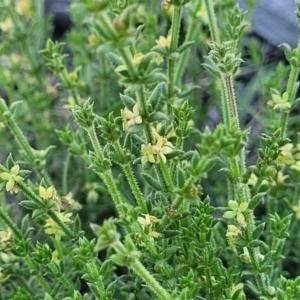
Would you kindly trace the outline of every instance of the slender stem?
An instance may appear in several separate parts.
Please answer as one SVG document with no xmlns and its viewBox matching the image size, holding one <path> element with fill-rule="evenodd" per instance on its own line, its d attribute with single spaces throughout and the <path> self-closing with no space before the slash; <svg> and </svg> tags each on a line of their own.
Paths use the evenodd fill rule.
<svg viewBox="0 0 300 300">
<path fill-rule="evenodd" d="M 163 300 L 168 300 L 172 299 L 171 295 L 164 289 L 148 271 L 138 260 L 137 260 L 130 264 L 130 266 L 134 272 L 140 276 L 147 284 L 150 289 Z"/>
<path fill-rule="evenodd" d="M 150 124 L 148 122 L 149 114 L 147 106 L 146 98 L 144 88 L 141 86 L 139 90 L 137 92 L 137 97 L 139 105 L 141 109 L 141 114 L 143 121 L 145 124 L 145 134 L 147 143 L 149 143 L 153 144 L 154 141 L 152 132 Z"/>
<path fill-rule="evenodd" d="M 230 125 L 234 124 L 233 123 L 233 122 L 237 122 L 238 129 L 240 129 L 239 119 L 237 110 L 235 94 L 233 84 L 233 78 L 231 74 L 229 75 L 223 75 L 222 73 L 222 79 L 223 87 L 225 92 L 225 96 L 227 101 L 227 108 L 228 106 Z"/>
<path fill-rule="evenodd" d="M 292 105 L 294 101 L 296 95 L 297 89 L 297 81 L 299 74 L 299 68 L 291 64 L 291 68 L 287 85 L 287 87 L 286 91 L 288 95 L 288 102 Z M 280 120 L 281 135 L 283 138 L 286 134 L 286 130 L 290 111 L 288 110 L 282 112 Z"/>
<path fill-rule="evenodd" d="M 68 192 L 68 171 L 69 169 L 71 156 L 72 156 L 70 152 L 68 150 L 67 156 L 65 160 L 63 170 L 62 185 L 62 189 L 63 195 L 66 195 Z"/>
<path fill-rule="evenodd" d="M 112 198 L 114 202 L 116 208 L 120 216 L 122 215 L 122 211 L 120 210 L 120 206 L 122 202 L 122 200 L 117 187 L 110 169 L 109 169 L 101 173 L 97 173 L 104 182 L 107 187 Z M 105 159 L 102 148 L 100 145 L 98 138 L 96 134 L 95 127 L 93 126 L 87 130 L 89 137 L 91 141 L 96 154 L 99 158 L 102 162 Z"/>
<path fill-rule="evenodd" d="M 220 41 L 220 37 L 218 28 L 215 14 L 213 6 L 213 0 L 204 0 L 205 7 L 207 12 L 209 27 L 211 35 L 212 41 L 215 42 L 219 43 Z"/>
<path fill-rule="evenodd" d="M 138 204 L 142 210 L 143 213 L 147 213 L 148 212 L 146 204 L 141 191 L 138 185 L 135 177 L 130 165 L 128 164 L 122 166 L 123 169 L 130 186 L 133 193 Z"/>
<path fill-rule="evenodd" d="M 180 26 L 181 16 L 182 7 L 180 6 L 175 6 L 173 13 L 172 19 L 171 34 L 171 40 L 169 52 L 171 55 L 176 53 L 178 43 Z M 171 102 L 170 102 L 174 94 L 175 76 L 175 72 L 176 60 L 173 56 L 168 59 L 168 71 L 167 69 L 168 77 L 168 89 L 167 93 L 168 101 L 168 109 L 170 112 L 171 108 Z"/>
<path fill-rule="evenodd" d="M 8 215 L 6 211 L 2 208 L 0 206 L 0 218 L 6 226 L 8 226 L 11 230 L 15 238 L 17 238 L 19 240 L 23 239 L 23 235 L 21 231 L 19 229 L 11 219 Z"/>
<path fill-rule="evenodd" d="M 184 71 L 186 67 L 189 55 L 189 50 L 187 50 L 182 53 L 181 54 L 178 60 L 176 68 L 175 77 L 175 85 L 179 85 L 181 82 Z M 189 22 L 187 32 L 185 38 L 185 42 L 187 42 L 194 41 L 196 36 L 198 32 L 196 29 L 197 26 L 199 21 L 198 21 L 196 17 L 193 17 L 191 21 Z M 196 11 L 198 10 L 198 7 L 195 7 Z"/>
<path fill-rule="evenodd" d="M 137 78 L 138 73 L 136 67 L 134 66 L 132 56 L 128 48 L 128 47 L 126 48 L 121 48 L 120 47 L 119 52 L 122 58 L 124 63 L 126 66 L 131 78 Z"/>
<path fill-rule="evenodd" d="M 159 152 L 158 156 L 160 165 L 160 168 L 162 172 L 164 179 L 164 180 L 168 186 L 169 190 L 172 192 L 175 188 L 175 187 L 170 174 L 164 161 L 163 160 L 162 156 Z"/>
</svg>

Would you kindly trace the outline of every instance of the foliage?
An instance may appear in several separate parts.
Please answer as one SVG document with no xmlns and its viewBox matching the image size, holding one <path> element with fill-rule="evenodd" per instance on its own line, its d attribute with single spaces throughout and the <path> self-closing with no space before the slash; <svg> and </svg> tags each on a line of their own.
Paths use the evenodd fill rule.
<svg viewBox="0 0 300 300">
<path fill-rule="evenodd" d="M 242 12 L 234 1 L 182 0 L 145 1 L 72 0 L 70 11 L 73 25 L 64 40 L 51 40 L 51 21 L 44 17 L 43 1 L 7 0 L 1 2 L 0 39 L 1 60 L 0 69 L 1 88 L 0 111 L 1 144 L 0 155 L 0 273 L 1 299 L 25 300 L 30 299 L 165 299 L 187 300 L 192 299 L 231 300 L 254 299 L 300 299 L 299 270 L 300 241 L 297 232 L 300 216 L 300 146 L 297 133 L 299 128 L 297 98 L 300 57 L 300 45 L 295 49 L 283 44 L 286 61 L 274 66 L 264 66 L 263 54 L 255 38 L 248 46 L 247 55 L 243 42 L 249 28 L 250 13 Z M 238 78 L 250 66 L 257 70 L 252 81 L 255 88 L 254 94 L 242 85 Z M 248 0 L 251 13 L 255 2 Z"/>
</svg>

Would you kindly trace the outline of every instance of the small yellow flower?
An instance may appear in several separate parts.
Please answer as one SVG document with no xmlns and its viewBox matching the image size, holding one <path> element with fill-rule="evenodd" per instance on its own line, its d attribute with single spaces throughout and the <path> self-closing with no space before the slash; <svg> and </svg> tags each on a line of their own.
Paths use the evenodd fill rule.
<svg viewBox="0 0 300 300">
<path fill-rule="evenodd" d="M 240 283 L 236 285 L 231 288 L 231 295 L 234 295 L 235 292 L 239 290 L 240 290 L 240 294 L 241 296 L 241 292 L 244 296 L 243 287 L 244 287 L 243 283 Z"/>
<path fill-rule="evenodd" d="M 133 64 L 136 66 L 140 65 L 140 64 L 142 61 L 144 57 L 144 54 L 140 53 L 138 53 L 134 55 L 133 60 Z"/>
<path fill-rule="evenodd" d="M 155 56 L 154 60 L 157 65 L 158 65 L 162 64 L 164 60 L 163 56 L 157 53 Z"/>
<path fill-rule="evenodd" d="M 14 190 L 16 183 L 19 183 L 23 181 L 25 179 L 17 174 L 19 174 L 19 165 L 16 165 L 12 167 L 9 173 L 8 172 L 4 172 L 0 173 L 0 178 L 6 181 L 7 181 L 6 186 L 6 190 L 11 192 L 14 191 Z"/>
<path fill-rule="evenodd" d="M 295 212 L 297 220 L 298 219 L 300 219 L 300 200 L 297 205 L 292 206 L 292 210 Z"/>
<path fill-rule="evenodd" d="M 244 213 L 247 209 L 248 207 L 248 203 L 244 202 L 240 204 L 238 204 L 238 202 L 230 199 L 228 203 L 229 207 L 233 210 L 225 212 L 223 215 L 224 218 L 228 218 L 229 219 L 237 217 L 236 218 L 238 223 L 241 224 L 245 224 L 245 220 Z"/>
<path fill-rule="evenodd" d="M 39 194 L 42 199 L 47 200 L 54 198 L 56 195 L 56 191 L 51 185 L 50 187 L 46 189 L 43 186 L 39 186 Z"/>
<path fill-rule="evenodd" d="M 241 229 L 234 225 L 230 225 L 232 224 L 228 225 L 227 230 L 226 236 L 228 237 L 231 236 L 238 236 L 242 234 L 242 233 Z"/>
<path fill-rule="evenodd" d="M 170 35 L 166 38 L 162 36 L 161 35 L 157 41 L 156 39 L 156 43 L 157 47 L 162 48 L 164 48 L 169 49 L 171 42 L 171 37 Z"/>
<path fill-rule="evenodd" d="M 141 158 L 142 165 L 144 165 L 149 161 L 151 163 L 155 163 L 156 161 L 154 156 L 155 152 L 154 154 L 152 146 L 150 143 L 147 145 L 143 144 L 141 147 L 142 159 Z"/>
<path fill-rule="evenodd" d="M 144 217 L 138 217 L 138 222 L 140 223 L 143 228 L 148 227 L 149 227 L 149 234 L 150 236 L 155 238 L 159 238 L 161 234 L 157 232 L 152 230 L 153 223 L 154 224 L 160 222 L 158 221 L 160 220 L 155 217 L 156 216 L 152 216 L 148 214 L 143 214 Z"/>
<path fill-rule="evenodd" d="M 300 161 L 298 161 L 290 167 L 292 169 L 298 172 L 300 172 Z"/>
<path fill-rule="evenodd" d="M 280 96 L 276 94 L 272 94 L 272 100 L 274 105 L 273 108 L 275 111 L 276 109 L 283 110 L 290 109 L 291 107 L 291 102 L 290 104 L 288 94 L 286 91 L 285 94 L 284 92 L 280 98 Z"/>
<path fill-rule="evenodd" d="M 174 147 L 171 142 L 168 142 L 166 138 L 160 136 L 156 133 L 154 131 L 154 135 L 157 141 L 155 145 L 147 144 L 149 145 L 142 145 L 141 151 L 142 153 L 142 165 L 149 161 L 151 163 L 159 163 L 159 160 L 158 155 L 160 155 L 160 157 L 163 161 L 164 163 L 166 162 L 166 158 L 165 156 L 173 151 Z"/>
<path fill-rule="evenodd" d="M 15 5 L 16 5 L 15 8 L 17 13 L 26 17 L 31 17 L 33 12 L 32 9 L 31 5 L 31 1 L 29 0 L 18 0 Z"/>
<path fill-rule="evenodd" d="M 283 175 L 283 171 L 279 171 L 277 174 L 277 182 L 279 185 L 283 185 L 285 184 L 285 180 L 290 176 L 288 175 Z"/>
<path fill-rule="evenodd" d="M 292 152 L 293 146 L 293 144 L 291 143 L 289 143 L 280 148 L 281 152 L 278 158 L 277 157 L 277 162 L 280 164 L 285 164 L 289 165 L 293 164 L 294 160 Z"/>
<path fill-rule="evenodd" d="M 135 104 L 133 108 L 133 111 L 131 111 L 127 108 L 121 110 L 121 116 L 123 120 L 123 129 L 126 130 L 127 130 L 132 126 L 136 124 L 140 124 L 142 123 L 142 119 L 139 113 L 139 108 L 138 104 Z"/>
<path fill-rule="evenodd" d="M 67 196 L 61 197 L 61 205 L 63 210 L 67 210 L 63 208 L 65 208 L 77 211 L 81 209 L 82 207 L 80 203 L 73 199 L 73 194 L 74 193 L 70 192 L 66 195 Z"/>
<path fill-rule="evenodd" d="M 62 231 L 62 230 L 57 224 L 56 222 L 49 218 L 49 219 L 46 220 L 46 224 L 44 225 L 45 229 L 45 233 L 49 235 L 54 235 L 56 240 L 59 241 L 62 239 L 60 238 L 66 234 Z M 66 224 L 69 223 L 71 223 L 71 219 L 70 218 L 72 215 L 72 213 L 64 213 L 56 212 L 56 214 L 61 221 Z"/>
<path fill-rule="evenodd" d="M 9 247 L 10 247 L 10 246 L 12 242 L 13 237 L 12 232 L 9 228 L 7 231 L 0 231 L 0 249 L 5 249 Z"/>
<path fill-rule="evenodd" d="M 201 18 L 203 23 L 206 24 L 208 24 L 208 16 L 206 8 L 204 4 L 202 2 L 202 4 L 199 10 L 197 11 L 196 16 L 196 17 Z"/>
</svg>

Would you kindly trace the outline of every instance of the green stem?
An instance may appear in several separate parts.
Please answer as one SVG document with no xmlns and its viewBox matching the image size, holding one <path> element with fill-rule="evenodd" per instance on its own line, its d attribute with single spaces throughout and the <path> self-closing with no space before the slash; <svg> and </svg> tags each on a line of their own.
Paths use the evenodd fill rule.
<svg viewBox="0 0 300 300">
<path fill-rule="evenodd" d="M 288 102 L 292 105 L 294 101 L 296 95 L 297 89 L 297 81 L 299 74 L 299 68 L 291 64 L 291 68 L 287 85 L 287 87 L 286 91 L 288 95 Z M 283 138 L 286 134 L 287 125 L 290 111 L 288 110 L 282 112 L 280 120 L 281 135 Z"/>
<path fill-rule="evenodd" d="M 170 174 L 164 161 L 163 160 L 162 156 L 159 152 L 158 156 L 160 165 L 160 168 L 162 172 L 164 179 L 164 180 L 168 187 L 171 192 L 174 191 L 175 187 Z"/>
<path fill-rule="evenodd" d="M 130 186 L 133 194 L 134 194 L 136 200 L 143 213 L 147 213 L 148 212 L 146 204 L 141 191 L 138 185 L 135 177 L 130 165 L 128 164 L 122 166 L 123 169 Z"/>
<path fill-rule="evenodd" d="M 101 173 L 97 173 L 104 182 L 107 187 L 112 198 L 114 202 L 116 208 L 120 216 L 122 215 L 122 211 L 120 211 L 120 206 L 122 202 L 122 200 L 117 187 L 110 169 L 109 169 Z M 94 126 L 92 126 L 87 130 L 88 134 L 89 137 L 91 141 L 96 154 L 102 162 L 105 159 L 102 148 L 100 145 Z"/>
<path fill-rule="evenodd" d="M 220 43 L 220 37 L 218 28 L 215 14 L 213 6 L 213 0 L 204 0 L 205 7 L 207 12 L 209 27 L 211 35 L 212 41 L 218 43 Z"/>
<path fill-rule="evenodd" d="M 23 235 L 21 231 L 19 229 L 11 219 L 7 213 L 4 209 L 0 207 L 0 218 L 6 226 L 10 228 L 15 238 L 17 238 L 19 240 L 23 239 Z"/>
<path fill-rule="evenodd" d="M 178 60 L 176 68 L 175 77 L 175 85 L 179 85 L 181 82 L 182 77 L 187 64 L 188 59 L 189 55 L 189 50 L 187 50 L 182 53 L 181 54 Z M 191 21 L 189 22 L 187 32 L 185 38 L 185 43 L 187 42 L 194 41 L 196 36 L 198 32 L 196 29 L 197 26 L 199 21 L 196 17 L 193 16 Z M 195 6 L 195 11 L 198 11 L 201 2 L 197 2 L 199 3 Z"/>
<path fill-rule="evenodd" d="M 235 94 L 233 84 L 233 77 L 231 74 L 229 75 L 222 74 L 222 80 L 223 88 L 225 92 L 226 101 L 227 105 L 227 110 L 229 113 L 229 124 L 233 126 L 233 122 L 237 122 L 238 129 L 240 129 L 239 119 L 237 110 Z"/>
<path fill-rule="evenodd" d="M 143 121 L 145 124 L 145 134 L 147 143 L 149 143 L 153 144 L 154 142 L 153 136 L 150 124 L 148 122 L 149 114 L 147 106 L 146 98 L 144 90 L 145 89 L 141 86 L 137 92 L 137 97 L 139 105 L 141 109 L 141 114 Z"/>
<path fill-rule="evenodd" d="M 132 55 L 131 54 L 128 47 L 126 48 L 119 48 L 119 52 L 128 71 L 131 78 L 136 78 L 138 77 L 138 73 L 136 68 L 134 64 L 133 63 Z"/>
<path fill-rule="evenodd" d="M 147 284 L 150 289 L 158 296 L 163 300 L 168 300 L 172 299 L 171 295 L 163 288 L 141 263 L 137 260 L 134 261 L 134 262 L 130 264 L 130 266 L 136 274 L 138 274 Z"/>
<path fill-rule="evenodd" d="M 62 185 L 62 189 L 63 195 L 67 195 L 68 191 L 68 171 L 69 169 L 71 156 L 72 156 L 70 152 L 68 150 L 67 156 L 65 160 L 63 170 Z"/>
<path fill-rule="evenodd" d="M 172 17 L 171 36 L 171 40 L 169 52 L 171 54 L 169 55 L 176 54 L 177 47 L 178 43 L 180 26 L 181 15 L 182 7 L 180 6 L 175 6 Z M 167 93 L 168 103 L 168 109 L 170 113 L 171 108 L 171 104 L 170 102 L 174 94 L 175 76 L 175 71 L 176 61 L 175 57 L 170 57 L 168 60 L 168 71 L 167 69 L 168 77 L 168 89 Z"/>
</svg>

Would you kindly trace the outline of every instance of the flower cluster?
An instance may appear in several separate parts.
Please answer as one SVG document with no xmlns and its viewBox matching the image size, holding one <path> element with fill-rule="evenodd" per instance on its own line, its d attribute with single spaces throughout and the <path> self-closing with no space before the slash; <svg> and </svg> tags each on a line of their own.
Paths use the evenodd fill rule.
<svg viewBox="0 0 300 300">
<path fill-rule="evenodd" d="M 19 169 L 20 171 L 19 165 L 16 165 L 12 167 L 9 172 L 4 172 L 0 173 L 0 178 L 6 181 L 7 181 L 6 186 L 6 191 L 10 192 L 12 194 L 17 194 L 18 192 L 18 188 L 15 183 L 19 183 L 23 181 L 25 179 L 19 175 Z"/>
<path fill-rule="evenodd" d="M 151 146 L 150 142 L 148 145 L 143 144 L 141 148 L 142 158 L 142 165 L 145 165 L 147 162 L 154 163 L 158 164 L 160 160 L 159 159 L 159 155 L 161 160 L 165 163 L 166 159 L 165 155 L 169 154 L 173 151 L 174 147 L 171 142 L 167 142 L 169 141 L 164 137 L 159 136 L 161 135 L 155 134 L 154 133 L 156 140 L 156 144 Z"/>
<path fill-rule="evenodd" d="M 149 232 L 149 235 L 154 238 L 158 238 L 162 235 L 161 234 L 157 232 L 152 229 L 153 225 L 154 224 L 159 222 L 159 218 L 158 220 L 155 216 L 152 216 L 148 214 L 143 214 L 144 217 L 138 217 L 138 221 L 141 225 L 144 228 L 148 228 Z"/>
<path fill-rule="evenodd" d="M 123 122 L 123 128 L 124 130 L 128 130 L 131 127 L 136 124 L 140 124 L 142 123 L 142 119 L 139 112 L 139 108 L 138 104 L 135 104 L 131 112 L 128 108 L 126 108 L 121 110 L 121 115 Z"/>
</svg>

